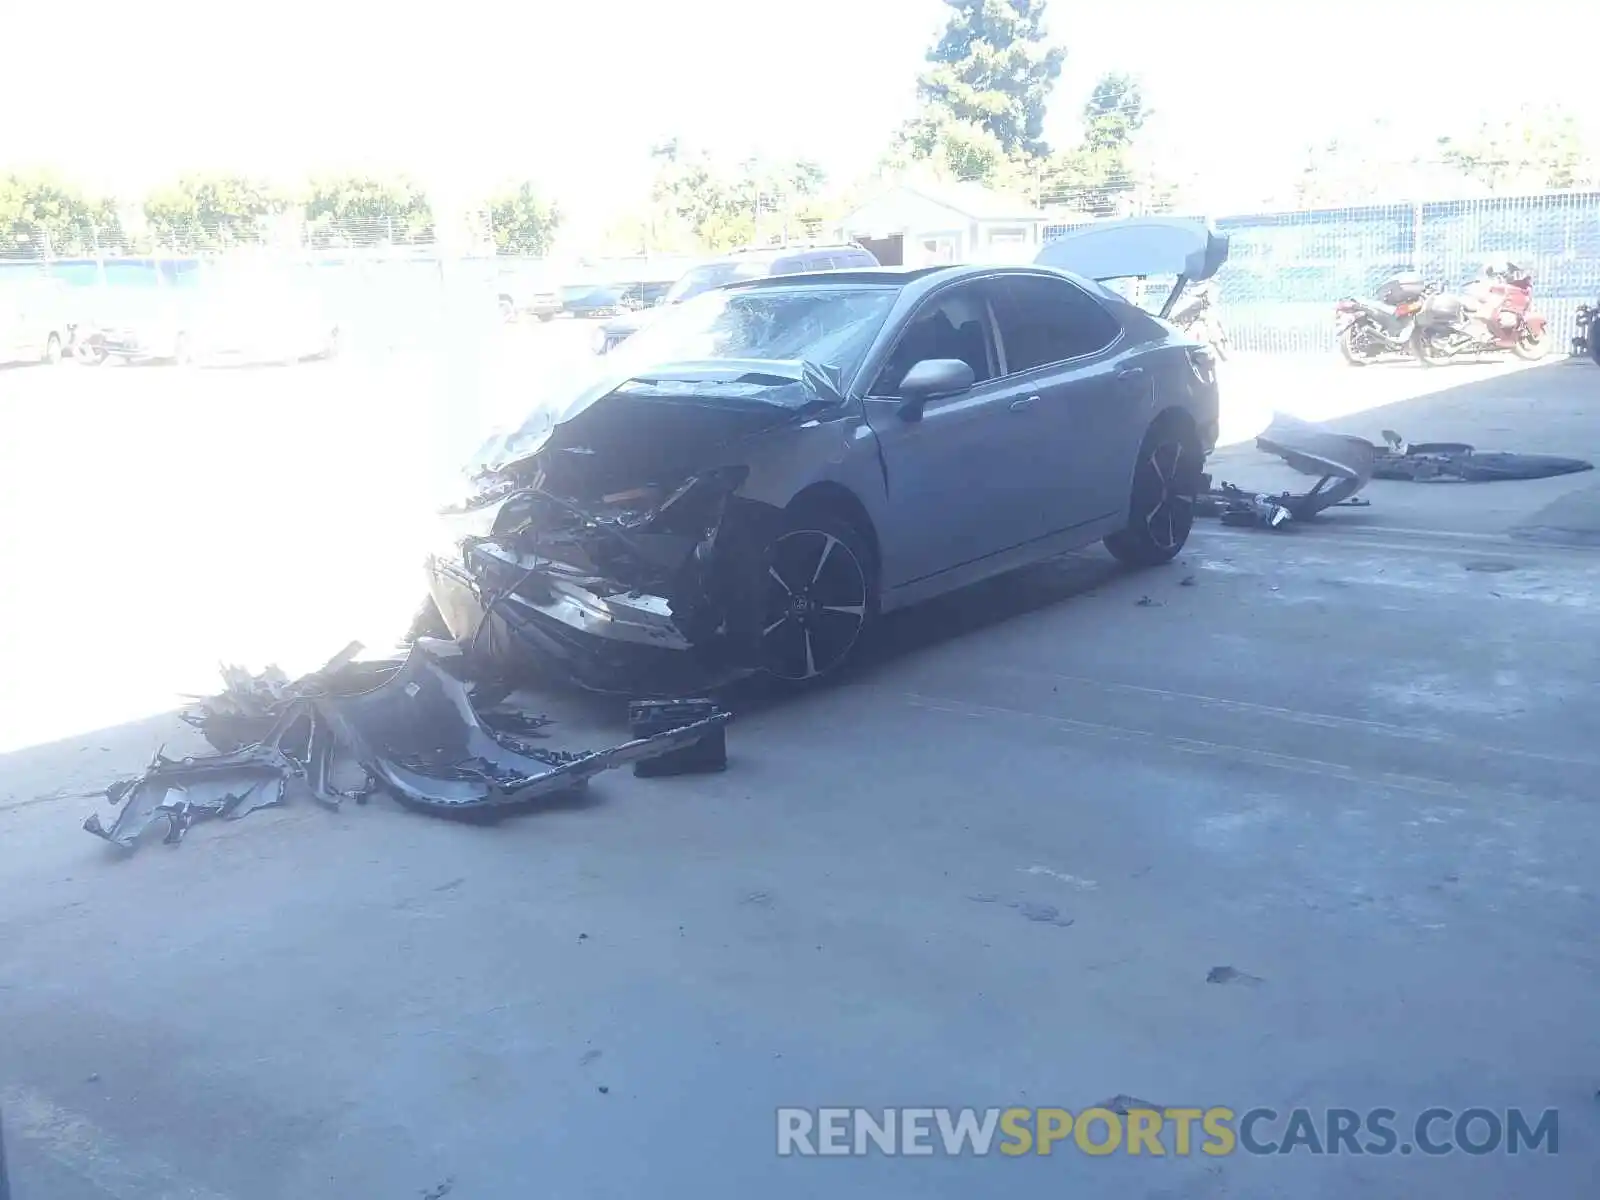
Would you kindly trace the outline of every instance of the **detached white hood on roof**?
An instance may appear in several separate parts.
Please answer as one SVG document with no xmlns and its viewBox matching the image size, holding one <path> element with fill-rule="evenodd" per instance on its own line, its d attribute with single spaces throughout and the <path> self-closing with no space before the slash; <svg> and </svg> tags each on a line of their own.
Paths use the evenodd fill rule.
<svg viewBox="0 0 1600 1200">
<path fill-rule="evenodd" d="M 1190 283 L 1211 278 L 1228 258 L 1228 236 L 1217 232 L 1210 222 L 1201 219 L 1157 216 L 1093 222 L 1072 230 L 1042 246 L 1034 264 L 1065 270 L 1098 281 L 1135 277 L 1182 275 Z"/>
</svg>

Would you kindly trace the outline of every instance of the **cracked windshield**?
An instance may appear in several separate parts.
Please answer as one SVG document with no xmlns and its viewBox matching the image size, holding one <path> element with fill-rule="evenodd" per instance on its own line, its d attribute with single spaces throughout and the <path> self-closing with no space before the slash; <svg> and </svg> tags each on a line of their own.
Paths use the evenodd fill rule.
<svg viewBox="0 0 1600 1200">
<path fill-rule="evenodd" d="M 838 0 L 454 6 L 417 24 L 362 0 L 285 0 L 264 20 L 187 0 L 85 1 L 61 13 L 15 11 L 0 91 L 0 614 L 0 1200 L 524 1200 L 528 1197 L 854 1198 L 1580 1198 L 1600 1175 L 1597 750 L 1595 613 L 1600 607 L 1600 109 L 1591 100 L 1596 18 L 1585 7 L 1460 1 L 1384 40 L 1384 18 L 1232 0 L 1199 11 L 1167 0 Z"/>
</svg>

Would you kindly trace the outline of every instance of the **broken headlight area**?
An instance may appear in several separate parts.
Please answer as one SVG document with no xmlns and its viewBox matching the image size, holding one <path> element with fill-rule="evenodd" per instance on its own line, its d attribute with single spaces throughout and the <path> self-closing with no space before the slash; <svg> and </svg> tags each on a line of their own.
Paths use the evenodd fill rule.
<svg viewBox="0 0 1600 1200">
<path fill-rule="evenodd" d="M 460 571 L 434 565 L 434 592 L 453 634 L 477 654 L 485 671 L 505 666 L 512 643 L 546 662 L 555 657 L 576 681 L 598 690 L 671 692 L 705 683 L 708 677 L 754 666 L 760 639 L 756 621 L 760 557 L 775 531 L 779 510 L 737 495 L 748 468 L 733 465 L 630 479 L 580 450 L 554 453 L 501 501 L 489 534 L 460 539 Z M 464 588 L 472 594 L 466 605 L 439 593 Z"/>
<path fill-rule="evenodd" d="M 439 815 L 471 815 L 497 811 L 577 790 L 602 771 L 678 753 L 722 731 L 731 717 L 726 711 L 692 711 L 693 719 L 601 751 L 562 751 L 535 744 L 549 720 L 504 706 L 475 705 L 464 652 L 451 643 L 419 638 L 403 659 L 356 663 L 352 647 L 319 671 L 291 684 L 277 672 L 255 677 L 225 670 L 226 689 L 220 696 L 198 703 L 182 714 L 219 752 L 172 760 L 159 753 L 140 776 L 111 784 L 105 797 L 119 811 L 108 828 L 95 813 L 83 823 L 87 832 L 131 850 L 153 829 L 164 829 L 166 843 L 177 843 L 197 820 L 234 818 L 284 803 L 293 787 L 332 808 L 382 792 L 406 806 Z"/>
</svg>

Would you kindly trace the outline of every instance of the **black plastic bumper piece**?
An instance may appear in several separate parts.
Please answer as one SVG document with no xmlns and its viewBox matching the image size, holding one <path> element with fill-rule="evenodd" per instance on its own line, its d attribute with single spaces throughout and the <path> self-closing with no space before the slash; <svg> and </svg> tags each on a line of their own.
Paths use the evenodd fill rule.
<svg viewBox="0 0 1600 1200">
<path fill-rule="evenodd" d="M 719 707 L 711 699 L 635 700 L 629 704 L 630 739 L 636 740 L 649 739 L 673 730 L 696 726 L 722 715 Z M 713 725 L 698 739 L 673 751 L 634 763 L 634 775 L 642 777 L 657 777 L 723 771 L 727 765 L 725 717 L 724 722 Z"/>
</svg>

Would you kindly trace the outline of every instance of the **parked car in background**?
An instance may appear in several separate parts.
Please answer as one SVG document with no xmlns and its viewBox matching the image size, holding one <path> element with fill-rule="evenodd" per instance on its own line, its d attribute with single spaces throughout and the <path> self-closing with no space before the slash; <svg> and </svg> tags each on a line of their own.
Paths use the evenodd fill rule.
<svg viewBox="0 0 1600 1200">
<path fill-rule="evenodd" d="M 0 274 L 0 363 L 23 362 L 59 363 L 71 343 L 73 327 L 66 289 L 59 282 L 26 269 L 9 278 Z"/>
<path fill-rule="evenodd" d="M 601 283 L 569 285 L 561 290 L 562 309 L 571 316 L 582 318 L 600 318 L 617 316 L 627 310 L 623 299 L 625 288 L 620 285 Z"/>
<path fill-rule="evenodd" d="M 623 306 L 631 312 L 656 306 L 661 301 L 671 288 L 675 280 L 669 280 L 646 282 L 634 282 L 626 285 L 622 295 Z"/>
<path fill-rule="evenodd" d="M 497 271 L 497 301 L 501 319 L 511 321 L 525 314 L 545 323 L 563 312 L 562 290 L 550 279 L 546 270 L 537 265 L 502 264 Z"/>
<path fill-rule="evenodd" d="M 235 271 L 224 269 L 199 274 L 182 284 L 159 285 L 145 294 L 134 291 L 108 296 L 104 305 L 112 315 L 79 337 L 78 359 L 94 366 L 115 357 L 126 361 L 154 361 L 178 364 L 242 365 L 287 363 L 335 356 L 344 346 L 344 332 L 326 307 L 318 290 L 296 271 L 272 269 Z"/>
<path fill-rule="evenodd" d="M 840 245 L 792 243 L 786 246 L 748 248 L 691 268 L 662 294 L 657 304 L 609 321 L 603 328 L 596 344 L 597 353 L 608 353 L 652 319 L 650 308 L 677 304 L 724 284 L 763 277 L 842 269 L 870 268 L 881 264 L 870 252 L 855 244 Z"/>
<path fill-rule="evenodd" d="M 1096 243 L 1090 256 L 1058 240 L 1044 265 L 863 269 L 743 280 L 664 309 L 656 322 L 598 361 L 589 386 L 551 393 L 519 428 L 489 443 L 464 475 L 460 503 L 445 508 L 429 569 L 432 604 L 418 619 L 492 659 L 503 679 L 555 667 L 585 687 L 634 694 L 672 676 L 757 671 L 797 684 L 833 675 L 850 661 L 879 615 L 1101 539 L 1114 557 L 1136 567 L 1166 563 L 1182 552 L 1219 424 L 1219 386 L 1212 352 L 1094 281 L 1053 266 L 1089 260 L 1107 277 L 1152 275 L 1151 261 L 1195 281 L 1211 277 L 1226 258 L 1227 240 L 1199 226 L 1156 247 L 1148 222 Z"/>
</svg>

